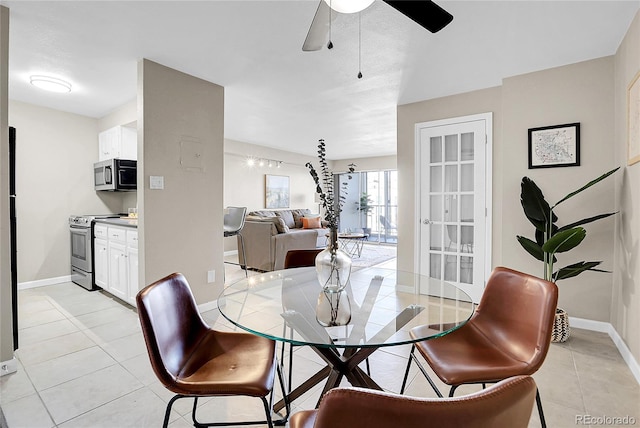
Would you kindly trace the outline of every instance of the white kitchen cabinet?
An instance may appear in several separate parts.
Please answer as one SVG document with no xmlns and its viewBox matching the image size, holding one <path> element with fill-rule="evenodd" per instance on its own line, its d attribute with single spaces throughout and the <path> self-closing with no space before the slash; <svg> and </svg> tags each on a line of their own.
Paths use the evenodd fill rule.
<svg viewBox="0 0 640 428">
<path fill-rule="evenodd" d="M 95 273 L 95 284 L 116 297 L 130 304 L 135 306 L 135 297 L 138 291 L 138 234 L 135 228 L 114 226 L 109 224 L 108 227 L 104 225 L 97 225 L 94 229 Z"/>
<path fill-rule="evenodd" d="M 123 300 L 127 300 L 128 296 L 128 263 L 126 257 L 126 249 L 125 244 L 109 241 L 108 245 L 109 257 L 109 275 L 107 291 L 117 297 Z"/>
<path fill-rule="evenodd" d="M 127 301 L 133 305 L 135 305 L 135 298 L 139 290 L 138 275 L 138 235 L 137 230 L 127 230 L 126 235 L 127 239 L 126 254 L 128 266 L 128 296 Z"/>
<path fill-rule="evenodd" d="M 94 265 L 95 285 L 104 289 L 108 286 L 108 247 L 107 240 L 97 238 L 96 236 L 94 243 Z"/>
<path fill-rule="evenodd" d="M 99 146 L 99 161 L 116 158 L 123 159 L 137 160 L 137 130 L 124 126 L 116 126 L 100 133 L 98 138 Z"/>
<path fill-rule="evenodd" d="M 94 228 L 94 267 L 95 285 L 96 285 L 104 289 L 108 286 L 108 240 L 108 234 L 107 227 L 103 225 L 96 225 Z"/>
</svg>

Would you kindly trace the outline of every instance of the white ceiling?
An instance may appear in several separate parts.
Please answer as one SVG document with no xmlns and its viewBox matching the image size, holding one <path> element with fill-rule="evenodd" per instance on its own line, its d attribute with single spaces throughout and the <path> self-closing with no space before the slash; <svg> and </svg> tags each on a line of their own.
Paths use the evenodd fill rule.
<svg viewBox="0 0 640 428">
<path fill-rule="evenodd" d="M 72 1 L 0 1 L 11 10 L 9 98 L 74 113 L 99 118 L 136 97 L 136 63 L 144 57 L 225 87 L 225 138 L 313 155 L 319 138 L 326 139 L 328 158 L 339 159 L 396 154 L 396 105 L 501 85 L 502 78 L 614 54 L 640 5 L 640 1 L 437 1 L 455 17 L 451 25 L 434 35 L 379 0 L 362 13 L 362 79 L 358 81 L 358 15 L 338 15 L 332 29 L 334 49 L 303 53 L 301 47 L 319 0 L 299 1 Z M 71 94 L 50 94 L 29 85 L 28 78 L 32 73 L 58 76 L 73 83 Z"/>
</svg>

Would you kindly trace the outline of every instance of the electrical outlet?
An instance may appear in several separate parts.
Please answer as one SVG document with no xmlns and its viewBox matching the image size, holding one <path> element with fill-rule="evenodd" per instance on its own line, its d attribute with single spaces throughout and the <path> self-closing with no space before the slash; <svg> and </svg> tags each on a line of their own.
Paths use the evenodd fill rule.
<svg viewBox="0 0 640 428">
<path fill-rule="evenodd" d="M 17 362 L 14 357 L 10 360 L 6 361 L 0 363 L 0 376 L 8 375 L 17 371 Z"/>
<path fill-rule="evenodd" d="M 215 281 L 215 270 L 211 270 L 207 272 L 207 279 L 208 283 L 214 283 Z"/>
</svg>

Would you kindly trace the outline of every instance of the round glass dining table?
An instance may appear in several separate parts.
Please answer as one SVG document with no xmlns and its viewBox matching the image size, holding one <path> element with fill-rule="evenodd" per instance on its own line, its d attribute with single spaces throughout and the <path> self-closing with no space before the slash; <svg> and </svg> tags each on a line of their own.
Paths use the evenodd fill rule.
<svg viewBox="0 0 640 428">
<path fill-rule="evenodd" d="M 412 273 L 373 267 L 352 272 L 347 287 L 339 294 L 322 292 L 314 267 L 269 272 L 248 277 L 225 288 L 218 299 L 218 306 L 223 316 L 238 327 L 251 333 L 282 342 L 310 346 L 328 365 L 287 394 L 291 402 L 326 378 L 327 380 L 321 396 L 330 389 L 339 385 L 344 376 L 353 386 L 382 389 L 368 373 L 357 366 L 380 347 L 396 346 L 440 337 L 460 327 L 470 318 L 474 310 L 472 299 L 462 290 L 451 283 Z M 421 329 L 422 336 L 412 338 L 409 333 L 412 327 L 428 325 L 429 329 Z M 273 407 L 277 411 L 282 409 L 286 403 L 282 400 Z"/>
</svg>

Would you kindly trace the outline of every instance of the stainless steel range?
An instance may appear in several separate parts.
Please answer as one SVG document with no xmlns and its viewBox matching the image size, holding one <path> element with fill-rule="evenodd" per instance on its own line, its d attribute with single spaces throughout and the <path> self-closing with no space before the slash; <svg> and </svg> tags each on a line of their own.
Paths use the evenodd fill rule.
<svg viewBox="0 0 640 428">
<path fill-rule="evenodd" d="M 73 215 L 69 217 L 70 234 L 71 264 L 71 277 L 73 282 L 89 290 L 93 290 L 98 288 L 94 286 L 93 269 L 93 228 L 95 219 L 108 218 L 117 218 L 120 214 L 105 214 L 103 215 Z"/>
</svg>

